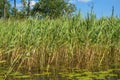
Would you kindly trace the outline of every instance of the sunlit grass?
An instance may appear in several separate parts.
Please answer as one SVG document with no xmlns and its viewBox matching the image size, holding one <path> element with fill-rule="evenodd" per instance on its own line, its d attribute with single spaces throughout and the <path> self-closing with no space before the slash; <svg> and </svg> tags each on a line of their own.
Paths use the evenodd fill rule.
<svg viewBox="0 0 120 80">
<path fill-rule="evenodd" d="M 97 19 L 92 15 L 88 15 L 90 16 L 85 19 L 84 19 L 79 15 L 74 16 L 76 17 L 70 18 L 61 18 L 53 20 L 48 19 L 42 20 L 33 19 L 19 20 L 3 20 L 5 21 L 0 20 L 0 62 L 5 61 L 5 63 L 0 63 L 3 67 L 4 65 L 2 64 L 8 65 L 9 69 L 8 74 L 12 71 L 22 70 L 25 69 L 25 71 L 29 71 L 33 69 L 33 68 L 37 70 L 41 69 L 42 68 L 58 67 L 75 68 L 83 69 L 96 70 L 103 69 L 116 68 L 120 67 L 119 62 L 120 64 L 120 19 L 116 17 L 113 17 L 109 18 L 103 17 L 99 19 Z"/>
</svg>

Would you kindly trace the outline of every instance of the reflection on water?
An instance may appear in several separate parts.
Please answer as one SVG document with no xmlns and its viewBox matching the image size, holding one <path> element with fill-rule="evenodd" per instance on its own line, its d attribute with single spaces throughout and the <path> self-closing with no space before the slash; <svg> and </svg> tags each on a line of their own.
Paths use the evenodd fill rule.
<svg viewBox="0 0 120 80">
<path fill-rule="evenodd" d="M 6 79 L 7 80 L 120 80 L 120 69 L 113 69 L 105 71 L 94 72 L 90 72 L 86 70 L 81 70 L 75 69 L 67 70 L 63 69 L 65 70 L 52 70 L 40 72 L 36 74 L 37 73 L 22 73 L 18 72 L 9 74 L 9 75 Z M 0 69 L 0 80 L 4 80 L 5 79 L 4 77 L 3 75 L 5 75 L 5 72 L 8 72 L 2 69 L 1 71 Z"/>
</svg>

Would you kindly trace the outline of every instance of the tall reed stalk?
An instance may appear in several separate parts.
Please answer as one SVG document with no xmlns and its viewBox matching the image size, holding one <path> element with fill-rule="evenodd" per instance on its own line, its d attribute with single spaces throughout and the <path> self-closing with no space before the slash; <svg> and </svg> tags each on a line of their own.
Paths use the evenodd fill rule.
<svg viewBox="0 0 120 80">
<path fill-rule="evenodd" d="M 105 17 L 99 18 L 101 19 L 96 19 L 94 15 L 92 14 L 88 14 L 87 18 L 83 18 L 78 14 L 71 18 L 69 17 L 62 17 L 58 19 L 51 19 L 53 20 L 46 19 L 42 20 L 30 19 L 22 21 L 20 20 L 14 21 L 16 20 L 6 20 L 4 21 L 0 20 L 0 61 L 7 61 L 4 63 L 5 65 L 1 65 L 4 64 L 0 62 L 1 66 L 3 66 L 7 65 L 9 69 L 9 73 L 13 71 L 22 70 L 27 71 L 25 72 L 30 71 L 35 69 L 38 71 L 44 68 L 59 67 L 74 68 L 83 69 L 96 70 L 103 69 L 116 68 L 120 68 L 120 19 L 116 17 L 109 18 Z"/>
</svg>

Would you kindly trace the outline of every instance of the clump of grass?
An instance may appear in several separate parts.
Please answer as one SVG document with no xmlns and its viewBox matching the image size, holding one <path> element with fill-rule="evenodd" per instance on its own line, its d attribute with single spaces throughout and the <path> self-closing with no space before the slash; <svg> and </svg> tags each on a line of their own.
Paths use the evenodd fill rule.
<svg viewBox="0 0 120 80">
<path fill-rule="evenodd" d="M 56 67 L 76 68 L 94 70 L 116 68 L 120 67 L 119 62 L 120 64 L 120 19 L 116 17 L 106 18 L 108 17 L 103 17 L 99 19 L 95 19 L 94 15 L 90 15 L 86 18 L 85 19 L 83 18 L 79 15 L 75 15 L 74 17 L 70 18 L 68 17 L 56 19 L 51 19 L 53 20 L 47 19 L 42 20 L 28 19 L 23 21 L 19 20 L 15 21 L 7 20 L 4 21 L 0 20 L 0 60 L 3 61 L 7 61 L 4 64 L 8 65 L 10 69 L 8 73 L 12 71 L 21 70 L 26 69 L 23 71 L 30 71 L 34 69 L 32 68 L 39 70 L 43 68 Z"/>
</svg>

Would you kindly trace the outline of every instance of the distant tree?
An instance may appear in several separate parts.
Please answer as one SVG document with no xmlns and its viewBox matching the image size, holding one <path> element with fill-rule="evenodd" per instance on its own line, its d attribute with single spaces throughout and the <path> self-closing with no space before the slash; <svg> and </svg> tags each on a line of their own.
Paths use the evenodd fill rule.
<svg viewBox="0 0 120 80">
<path fill-rule="evenodd" d="M 65 0 L 38 0 L 40 1 L 36 3 L 32 10 L 32 15 L 36 15 L 34 14 L 39 13 L 41 15 L 46 17 L 47 16 L 51 18 L 56 18 L 61 16 L 68 15 L 75 11 L 76 9 L 75 5 L 72 4 Z"/>
<path fill-rule="evenodd" d="M 16 8 L 16 0 L 14 0 L 14 15 L 16 16 L 17 9 Z"/>
<path fill-rule="evenodd" d="M 0 0 L 0 17 L 5 17 L 3 18 L 9 17 L 10 13 L 10 4 L 8 0 Z"/>
<path fill-rule="evenodd" d="M 17 11 L 18 11 L 16 7 L 16 0 L 12 0 L 14 1 L 14 7 L 11 8 L 10 13 L 12 16 L 17 17 Z"/>
<path fill-rule="evenodd" d="M 30 0 L 21 0 L 22 4 L 23 4 L 21 12 L 22 12 L 24 17 L 28 17 L 30 14 Z"/>
<path fill-rule="evenodd" d="M 6 18 L 6 6 L 7 8 L 6 4 L 6 0 L 3 0 L 3 9 L 4 7 L 3 17 Z"/>
<path fill-rule="evenodd" d="M 21 13 L 24 15 L 22 16 L 26 16 L 27 12 L 27 4 L 26 0 L 21 0 L 22 4 L 22 8 Z"/>
<path fill-rule="evenodd" d="M 27 16 L 29 16 L 30 12 L 30 0 L 28 0 L 27 12 Z"/>
</svg>

